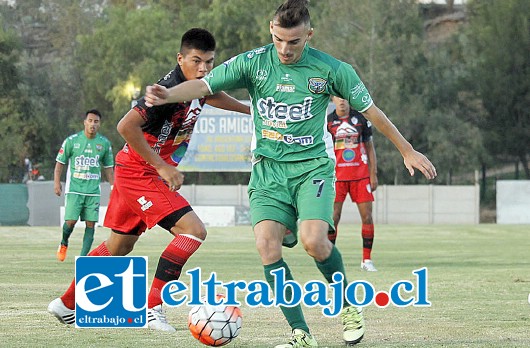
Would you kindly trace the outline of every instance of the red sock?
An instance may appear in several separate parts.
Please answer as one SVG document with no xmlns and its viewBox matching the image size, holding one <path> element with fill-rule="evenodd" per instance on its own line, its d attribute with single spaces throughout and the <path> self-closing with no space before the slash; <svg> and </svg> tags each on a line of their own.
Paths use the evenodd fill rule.
<svg viewBox="0 0 530 348">
<path fill-rule="evenodd" d="M 371 259 L 371 254 L 374 236 L 374 225 L 372 224 L 362 224 L 362 228 L 363 250 L 363 261 L 367 259 Z"/>
<path fill-rule="evenodd" d="M 152 308 L 155 306 L 162 304 L 161 294 L 161 290 L 166 283 L 170 281 L 179 279 L 182 268 L 190 256 L 199 248 L 203 241 L 191 235 L 177 235 L 170 243 L 163 252 L 160 258 L 151 287 L 148 297 L 148 308 Z"/>
<path fill-rule="evenodd" d="M 66 291 L 61 297 L 61 299 L 66 307 L 70 309 L 75 309 L 75 278 L 71 283 L 69 287 Z M 112 256 L 106 246 L 105 242 L 104 242 L 89 253 L 88 256 Z"/>
</svg>

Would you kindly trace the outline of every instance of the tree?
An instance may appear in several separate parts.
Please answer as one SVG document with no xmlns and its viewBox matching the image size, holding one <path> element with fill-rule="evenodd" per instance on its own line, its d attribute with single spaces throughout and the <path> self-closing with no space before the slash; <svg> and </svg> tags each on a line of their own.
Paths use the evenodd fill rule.
<svg viewBox="0 0 530 348">
<path fill-rule="evenodd" d="M 454 174 L 475 169 L 478 161 L 475 154 L 480 146 L 478 131 L 468 116 L 460 111 L 458 101 L 458 83 L 463 64 L 450 65 L 461 57 L 459 43 L 454 41 L 434 46 L 426 42 L 422 15 L 417 1 L 395 1 L 373 0 L 357 1 L 354 8 L 348 0 L 330 0 L 329 5 L 321 12 L 321 26 L 317 27 L 313 43 L 337 57 L 353 65 L 370 90 L 375 101 L 387 114 L 416 149 L 426 154 L 437 167 L 439 174 L 447 173 L 448 177 Z M 377 150 L 380 179 L 381 183 L 397 183 L 424 182 L 419 176 L 410 178 L 402 163 L 402 158 L 389 141 L 375 133 L 374 137 Z"/>
<path fill-rule="evenodd" d="M 100 5 L 106 0 L 74 0 L 28 0 L 15 2 L 13 6 L 2 6 L 1 10 L 4 15 L 6 27 L 16 30 L 22 43 L 17 62 L 19 97 L 15 102 L 23 111 L 25 128 L 18 135 L 25 135 L 24 148 L 26 155 L 47 168 L 46 177 L 50 178 L 56 154 L 64 137 L 80 127 L 80 118 L 74 117 L 82 114 L 83 104 L 79 102 L 82 98 L 79 86 L 80 75 L 75 66 L 75 51 L 77 47 L 77 36 L 90 28 L 93 21 L 99 14 Z"/>
<path fill-rule="evenodd" d="M 19 104 L 22 99 L 22 93 L 19 88 L 19 72 L 17 68 L 17 64 L 19 60 L 21 44 L 14 32 L 10 30 L 4 30 L 4 26 L 0 16 L 0 149 L 2 149 L 2 155 L 0 158 L 0 182 L 13 181 L 19 181 L 22 177 L 23 159 L 29 155 L 25 137 L 28 125 L 25 121 L 23 111 Z"/>
<path fill-rule="evenodd" d="M 528 47 L 530 47 L 530 2 L 526 0 L 507 0 L 503 1 L 485 0 L 474 0 L 469 2 L 469 26 L 467 34 L 470 49 L 467 56 L 468 70 L 468 84 L 480 99 L 486 112 L 479 125 L 484 135 L 486 149 L 502 163 L 503 159 L 513 159 L 522 163 L 527 179 L 530 179 L 530 171 L 528 167 L 528 158 L 530 147 L 530 64 Z"/>
<path fill-rule="evenodd" d="M 94 31 L 80 37 L 80 46 L 76 56 L 78 68 L 82 77 L 81 82 L 81 88 L 83 92 L 85 108 L 94 107 L 100 109 L 104 116 L 101 132 L 109 138 L 118 150 L 123 141 L 116 131 L 116 125 L 119 120 L 129 109 L 132 95 L 127 86 L 132 85 L 139 89 L 143 89 L 148 84 L 153 83 L 176 65 L 176 54 L 180 45 L 180 37 L 184 30 L 179 22 L 167 11 L 162 7 L 154 5 L 134 10 L 130 10 L 123 6 L 111 6 L 106 9 L 102 18 L 94 24 Z"/>
</svg>

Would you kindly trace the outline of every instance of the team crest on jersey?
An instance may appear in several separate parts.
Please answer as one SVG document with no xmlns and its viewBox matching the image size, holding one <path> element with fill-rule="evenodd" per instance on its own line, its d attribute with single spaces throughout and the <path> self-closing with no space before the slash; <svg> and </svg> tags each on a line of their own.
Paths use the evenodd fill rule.
<svg viewBox="0 0 530 348">
<path fill-rule="evenodd" d="M 320 78 L 310 78 L 308 82 L 308 88 L 311 92 L 316 94 L 320 94 L 324 92 L 327 84 L 327 80 Z"/>
<path fill-rule="evenodd" d="M 96 147 L 97 151 L 102 151 L 103 147 L 101 144 L 96 144 Z"/>
</svg>

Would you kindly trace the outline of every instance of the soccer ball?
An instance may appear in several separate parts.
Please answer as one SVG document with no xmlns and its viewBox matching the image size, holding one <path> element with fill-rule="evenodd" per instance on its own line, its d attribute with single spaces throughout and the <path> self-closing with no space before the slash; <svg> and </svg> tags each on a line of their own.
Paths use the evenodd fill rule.
<svg viewBox="0 0 530 348">
<path fill-rule="evenodd" d="M 239 307 L 235 306 L 231 306 L 219 305 L 213 306 L 205 303 L 205 304 L 195 306 L 191 308 L 188 317 L 188 326 L 191 333 L 194 337 L 202 343 L 209 346 L 218 347 L 227 344 L 237 337 L 241 329 L 242 315 Z M 217 294 L 217 301 L 226 296 Z"/>
</svg>

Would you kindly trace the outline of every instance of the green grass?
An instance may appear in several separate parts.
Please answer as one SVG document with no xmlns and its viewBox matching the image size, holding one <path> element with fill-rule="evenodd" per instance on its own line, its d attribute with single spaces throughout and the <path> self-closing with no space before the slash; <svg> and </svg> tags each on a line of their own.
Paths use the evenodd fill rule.
<svg viewBox="0 0 530 348">
<path fill-rule="evenodd" d="M 432 308 L 397 308 L 390 306 L 384 309 L 371 306 L 365 309 L 367 331 L 360 347 L 530 347 L 530 305 L 527 301 L 530 290 L 530 226 L 483 225 L 471 226 L 403 226 L 377 225 L 373 257 L 379 273 L 364 273 L 359 270 L 361 250 L 360 227 L 343 225 L 340 231 L 338 245 L 345 261 L 348 280 L 368 280 L 378 289 L 386 289 L 398 279 L 415 280 L 411 271 L 426 266 L 429 270 L 429 298 Z M 176 334 L 168 334 L 142 329 L 75 329 L 61 324 L 46 311 L 48 303 L 64 291 L 73 276 L 74 255 L 80 251 L 83 229 L 74 230 L 67 260 L 63 263 L 55 261 L 55 252 L 60 236 L 59 228 L 41 227 L 0 227 L 0 347 L 203 347 L 187 332 L 187 307 L 168 308 L 168 320 L 178 329 Z M 185 269 L 201 266 L 204 276 L 215 270 L 220 280 L 263 280 L 263 275 L 250 226 L 231 228 L 210 228 L 207 241 L 189 261 Z M 243 306 L 243 328 L 241 334 L 227 347 L 270 347 L 286 341 L 290 330 L 278 308 L 250 308 Z M 342 347 L 341 326 L 338 318 L 324 318 L 318 308 L 306 308 L 305 312 L 310 328 L 322 347 Z M 169 234 L 156 227 L 140 238 L 133 255 L 147 255 L 150 261 L 149 273 L 153 274 L 160 253 L 171 238 Z M 299 245 L 291 250 L 285 250 L 284 255 L 299 283 L 314 279 L 322 280 L 313 262 Z M 110 233 L 104 228 L 97 228 L 95 247 Z"/>
</svg>

